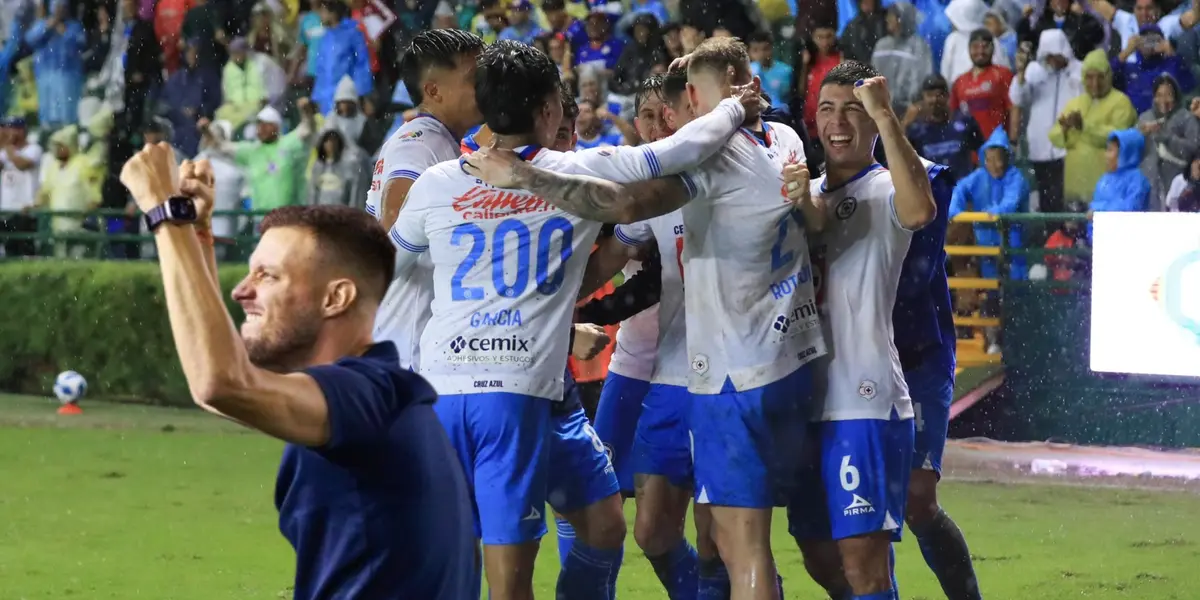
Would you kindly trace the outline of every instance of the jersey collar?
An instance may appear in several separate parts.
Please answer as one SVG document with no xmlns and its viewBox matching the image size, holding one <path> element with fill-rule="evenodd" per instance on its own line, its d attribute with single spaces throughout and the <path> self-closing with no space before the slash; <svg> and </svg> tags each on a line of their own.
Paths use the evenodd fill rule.
<svg viewBox="0 0 1200 600">
<path fill-rule="evenodd" d="M 826 184 L 828 180 L 826 179 L 822 181 L 821 188 L 821 193 L 829 193 L 840 189 L 858 180 L 867 175 L 867 174 L 876 170 L 883 170 L 884 168 L 880 163 L 874 163 L 869 165 L 846 181 L 832 189 L 827 188 Z"/>
<path fill-rule="evenodd" d="M 531 161 L 544 149 L 539 145 L 528 145 L 515 148 L 513 150 L 522 161 Z M 466 155 L 479 149 L 479 145 L 475 141 L 472 135 L 463 139 L 461 144 L 464 151 L 463 156 L 459 158 L 460 169 L 463 173 L 467 173 L 465 169 L 465 159 Z"/>
<path fill-rule="evenodd" d="M 763 130 L 766 141 L 765 143 L 749 129 L 744 127 L 739 127 L 739 132 L 751 141 L 756 144 L 763 147 L 769 147 L 774 145 L 774 141 L 770 126 L 766 121 L 762 121 Z"/>
<path fill-rule="evenodd" d="M 454 135 L 449 127 L 443 122 L 432 114 L 425 112 L 418 112 L 409 122 L 413 121 L 419 118 L 424 118 L 429 119 L 437 123 L 442 128 L 445 135 L 452 140 Z"/>
</svg>

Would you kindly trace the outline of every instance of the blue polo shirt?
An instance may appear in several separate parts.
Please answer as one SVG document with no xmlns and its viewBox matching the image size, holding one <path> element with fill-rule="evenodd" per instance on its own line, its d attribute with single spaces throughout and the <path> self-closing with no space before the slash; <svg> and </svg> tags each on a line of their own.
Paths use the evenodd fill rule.
<svg viewBox="0 0 1200 600">
<path fill-rule="evenodd" d="M 297 558 L 294 594 L 296 600 L 328 600 L 350 598 L 357 600 L 475 600 L 479 596 L 478 580 L 474 578 L 476 545 L 469 489 L 454 450 L 432 407 L 437 395 L 423 378 L 400 367 L 395 345 L 388 342 L 373 345 L 362 357 L 347 357 L 334 364 L 306 369 L 323 391 L 329 405 L 330 439 L 323 447 L 312 448 L 289 444 L 285 447 L 275 490 L 282 534 L 295 548 Z"/>
</svg>

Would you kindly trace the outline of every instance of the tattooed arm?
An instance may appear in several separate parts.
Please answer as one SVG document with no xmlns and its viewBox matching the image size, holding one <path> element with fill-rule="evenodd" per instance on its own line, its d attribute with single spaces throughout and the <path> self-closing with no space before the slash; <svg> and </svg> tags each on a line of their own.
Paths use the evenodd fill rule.
<svg viewBox="0 0 1200 600">
<path fill-rule="evenodd" d="M 575 175 L 551 172 L 509 156 L 509 152 L 484 149 L 465 158 L 467 172 L 500 187 L 523 189 L 539 196 L 563 210 L 582 218 L 608 223 L 627 224 L 672 212 L 687 203 L 691 198 L 685 175 L 662 177 L 645 181 L 623 184 L 584 175 Z"/>
</svg>

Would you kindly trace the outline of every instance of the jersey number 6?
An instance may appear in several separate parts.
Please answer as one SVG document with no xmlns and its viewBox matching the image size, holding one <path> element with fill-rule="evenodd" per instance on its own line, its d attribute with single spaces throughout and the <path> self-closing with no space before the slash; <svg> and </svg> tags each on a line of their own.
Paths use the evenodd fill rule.
<svg viewBox="0 0 1200 600">
<path fill-rule="evenodd" d="M 516 219 L 506 219 L 498 224 L 492 234 L 491 247 L 491 267 L 493 287 L 498 295 L 509 298 L 520 296 L 527 288 L 530 277 L 531 247 L 531 232 L 524 222 Z M 554 294 L 561 287 L 564 277 L 563 267 L 572 255 L 573 226 L 566 218 L 556 216 L 547 220 L 537 233 L 535 275 L 537 290 L 544 295 Z M 488 233 L 475 223 L 464 223 L 453 229 L 450 242 L 457 247 L 469 242 L 471 247 L 450 280 L 452 301 L 482 300 L 486 295 L 483 287 L 463 287 L 464 280 L 479 261 L 488 245 Z M 514 254 L 517 262 L 515 278 L 510 285 L 505 269 L 509 237 L 515 237 Z M 551 246 L 555 232 L 560 232 L 559 259 L 553 273 L 551 273 Z"/>
</svg>

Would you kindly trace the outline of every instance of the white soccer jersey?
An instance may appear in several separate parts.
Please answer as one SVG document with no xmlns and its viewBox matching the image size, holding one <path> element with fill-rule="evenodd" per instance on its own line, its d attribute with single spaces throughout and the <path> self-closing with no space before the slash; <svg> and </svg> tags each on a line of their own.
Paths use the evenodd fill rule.
<svg viewBox="0 0 1200 600">
<path fill-rule="evenodd" d="M 608 370 L 623 376 L 648 382 L 653 375 L 658 348 L 658 306 L 655 305 L 621 322 L 616 336 L 614 349 L 610 359 Z M 626 281 L 642 269 L 639 261 L 630 261 L 622 272 Z"/>
<path fill-rule="evenodd" d="M 893 312 L 900 275 L 913 233 L 900 226 L 894 207 L 894 187 L 890 173 L 880 165 L 874 165 L 835 190 L 826 190 L 824 175 L 812 183 L 813 194 L 823 197 L 828 215 L 826 230 L 816 236 L 812 248 L 814 268 L 819 272 L 818 297 L 823 327 L 831 352 L 819 365 L 816 378 L 817 396 L 813 417 L 821 421 L 868 419 L 890 419 L 894 409 L 900 418 L 912 418 L 914 413 L 893 339 Z"/>
<path fill-rule="evenodd" d="M 569 331 L 584 267 L 602 224 L 575 217 L 522 190 L 497 189 L 465 174 L 457 160 L 433 166 L 416 182 L 391 234 L 398 249 L 398 273 L 404 273 L 426 251 L 433 261 L 434 293 L 431 319 L 421 338 L 422 373 L 441 394 L 508 392 L 562 400 L 563 362 L 569 351 Z M 647 146 L 562 153 L 541 149 L 522 149 L 534 165 L 550 171 L 583 174 L 624 182 L 651 178 L 658 174 L 657 162 Z"/>
<path fill-rule="evenodd" d="M 379 219 L 383 218 L 381 209 L 383 189 L 388 181 L 401 178 L 415 180 L 428 168 L 459 156 L 459 143 L 444 124 L 432 116 L 423 114 L 408 121 L 385 142 L 374 165 L 372 179 L 367 198 L 366 211 Z M 383 299 L 376 317 L 374 336 L 376 340 L 390 341 L 395 344 L 403 366 L 417 369 L 419 365 L 419 341 L 421 333 L 430 316 L 429 306 L 433 296 L 432 283 L 432 265 L 426 256 L 405 278 L 392 281 Z"/>
<path fill-rule="evenodd" d="M 806 160 L 799 136 L 788 126 L 764 123 L 766 143 L 744 129 L 733 137 L 721 152 L 683 178 L 695 200 L 682 208 L 684 227 L 683 265 L 685 274 L 686 324 L 690 370 L 689 387 L 694 394 L 717 394 L 728 378 L 738 392 L 758 388 L 778 380 L 825 353 L 813 289 L 812 272 L 802 218 L 783 194 L 783 166 Z"/>
<path fill-rule="evenodd" d="M 639 246 L 653 241 L 657 244 L 662 265 L 660 301 L 656 308 L 639 314 L 637 318 L 653 312 L 656 319 L 655 323 L 657 354 L 648 361 L 653 366 L 650 382 L 678 386 L 688 386 L 689 363 L 687 350 L 682 257 L 684 240 L 682 211 L 677 211 L 630 225 L 617 225 L 616 236 L 621 242 L 631 246 Z"/>
</svg>

